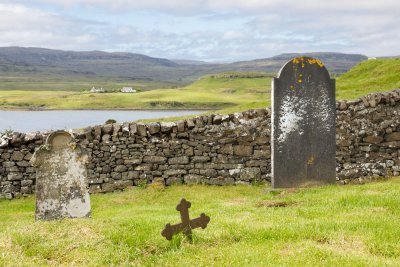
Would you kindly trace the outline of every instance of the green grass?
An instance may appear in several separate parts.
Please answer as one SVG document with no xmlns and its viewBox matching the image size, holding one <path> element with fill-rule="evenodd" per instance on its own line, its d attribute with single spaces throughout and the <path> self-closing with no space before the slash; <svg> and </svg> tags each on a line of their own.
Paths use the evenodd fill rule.
<svg viewBox="0 0 400 267">
<path fill-rule="evenodd" d="M 193 109 L 212 109 L 216 112 L 225 114 L 269 106 L 271 102 L 270 97 L 272 74 L 260 73 L 231 73 L 208 75 L 184 87 L 173 89 L 159 89 L 132 94 L 112 93 L 98 94 L 94 93 L 70 91 L 24 91 L 12 90 L 0 91 L 0 108 L 32 108 L 65 109 Z M 388 91 L 400 87 L 400 59 L 380 59 L 364 61 L 345 74 L 337 78 L 337 99 L 354 99 L 372 92 Z M 69 81 L 60 81 L 60 86 L 66 86 Z M 167 120 L 174 120 L 179 118 L 171 118 Z"/>
<path fill-rule="evenodd" d="M 400 88 L 400 58 L 394 59 L 386 59 L 368 60 L 360 63 L 348 72 L 338 78 L 337 79 L 337 90 L 339 99 L 352 99 L 369 93 L 385 91 L 391 90 L 396 88 Z"/>
<path fill-rule="evenodd" d="M 338 186 L 334 185 L 308 189 L 286 190 L 268 193 L 266 186 L 228 186 L 224 187 L 202 186 L 176 186 L 165 188 L 132 188 L 122 192 L 91 196 L 93 219 L 68 219 L 50 222 L 34 222 L 34 197 L 9 201 L 0 201 L 0 266 L 57 266 L 61 265 L 88 266 L 239 266 L 400 266 L 400 178 L 394 178 L 388 181 L 360 185 Z M 192 201 L 191 216 L 197 216 L 203 211 L 212 218 L 206 230 L 194 230 L 194 240 L 192 244 L 179 235 L 169 243 L 159 234 L 166 223 L 177 223 L 180 219 L 175 207 L 182 196 Z"/>
<path fill-rule="evenodd" d="M 226 109 L 227 112 L 231 110 L 237 111 L 257 107 L 269 105 L 270 101 L 269 97 L 271 82 L 270 78 L 263 77 L 259 78 L 212 78 L 208 76 L 186 87 L 175 89 L 160 89 L 130 94 L 118 93 L 103 93 L 99 94 L 84 92 L 56 91 L 20 91 L 16 90 L 8 91 L 0 91 L 0 108 L 39 108 L 62 109 L 113 109 L 117 108 L 136 109 Z"/>
</svg>

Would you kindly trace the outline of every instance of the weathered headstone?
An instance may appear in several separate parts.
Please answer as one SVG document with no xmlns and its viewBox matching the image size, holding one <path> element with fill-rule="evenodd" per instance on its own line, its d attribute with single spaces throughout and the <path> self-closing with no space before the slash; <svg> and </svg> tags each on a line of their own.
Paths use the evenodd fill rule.
<svg viewBox="0 0 400 267">
<path fill-rule="evenodd" d="M 88 156 L 79 145 L 74 142 L 73 138 L 68 132 L 62 131 L 57 131 L 50 134 L 46 139 L 46 143 L 39 148 L 34 154 L 31 160 L 32 165 L 37 168 L 36 175 L 36 220 L 53 220 L 65 218 L 91 217 L 90 197 L 88 192 L 87 175 L 87 170 L 86 165 L 88 160 Z"/>
<path fill-rule="evenodd" d="M 174 225 L 168 224 L 166 225 L 161 234 L 163 236 L 168 240 L 172 239 L 173 235 L 182 232 L 187 236 L 189 240 L 192 240 L 192 229 L 201 227 L 202 229 L 206 228 L 211 218 L 203 213 L 201 213 L 200 217 L 190 220 L 189 213 L 189 208 L 191 207 L 191 203 L 187 201 L 183 198 L 177 206 L 176 210 L 180 212 L 182 222 Z"/>
<path fill-rule="evenodd" d="M 335 151 L 336 147 L 335 138 L 335 119 L 336 115 L 335 98 L 335 80 L 330 78 L 328 71 L 318 59 L 306 57 L 295 58 L 284 65 L 278 74 L 278 78 L 274 78 L 272 82 L 272 159 L 272 188 L 279 188 L 298 187 L 331 183 L 335 183 Z"/>
</svg>

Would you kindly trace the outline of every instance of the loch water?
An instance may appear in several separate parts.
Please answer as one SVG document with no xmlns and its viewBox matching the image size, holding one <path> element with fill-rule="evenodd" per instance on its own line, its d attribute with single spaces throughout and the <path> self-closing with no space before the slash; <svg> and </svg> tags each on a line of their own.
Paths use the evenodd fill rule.
<svg viewBox="0 0 400 267">
<path fill-rule="evenodd" d="M 197 114 L 198 114 L 204 111 L 192 110 L 156 111 L 142 110 L 74 110 L 30 111 L 16 111 L 0 110 L 0 132 L 7 130 L 11 130 L 17 132 L 28 132 L 54 130 L 64 130 L 82 128 L 102 124 L 109 119 L 113 119 L 119 122 L 129 122 L 144 119 L 149 119 L 164 118 Z"/>
</svg>

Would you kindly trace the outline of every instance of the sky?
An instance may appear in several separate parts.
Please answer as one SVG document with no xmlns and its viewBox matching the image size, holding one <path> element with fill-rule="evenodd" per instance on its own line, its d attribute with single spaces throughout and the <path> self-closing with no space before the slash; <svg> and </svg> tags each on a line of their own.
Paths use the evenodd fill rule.
<svg viewBox="0 0 400 267">
<path fill-rule="evenodd" d="M 200 60 L 214 62 L 228 62 L 270 57 L 281 53 L 300 52 L 327 52 L 360 53 L 371 57 L 400 55 L 400 0 L 337 0 L 333 1 L 319 0 L 166 0 L 0 0 L 0 46 L 42 47 L 46 48 L 79 51 L 101 50 L 111 52 L 127 52 L 138 53 L 160 58 Z"/>
</svg>

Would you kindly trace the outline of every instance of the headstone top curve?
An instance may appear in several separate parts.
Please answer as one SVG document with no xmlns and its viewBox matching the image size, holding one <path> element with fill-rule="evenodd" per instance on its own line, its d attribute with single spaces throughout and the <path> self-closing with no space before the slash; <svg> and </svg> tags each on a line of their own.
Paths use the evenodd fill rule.
<svg viewBox="0 0 400 267">
<path fill-rule="evenodd" d="M 65 131 L 61 130 L 57 131 L 55 131 L 50 134 L 46 139 L 46 144 L 47 146 L 51 146 L 53 148 L 62 148 L 67 147 L 69 143 L 74 140 L 72 135 L 69 133 Z"/>
<path fill-rule="evenodd" d="M 329 78 L 329 73 L 322 61 L 316 58 L 309 57 L 305 56 L 300 56 L 302 57 L 297 57 L 293 58 L 285 63 L 279 71 L 277 77 L 278 78 L 280 78 L 281 74 L 285 72 L 287 70 L 291 70 L 296 67 L 303 69 L 308 65 L 313 65 L 317 66 L 322 70 L 320 71 L 325 71 Z"/>
</svg>

